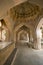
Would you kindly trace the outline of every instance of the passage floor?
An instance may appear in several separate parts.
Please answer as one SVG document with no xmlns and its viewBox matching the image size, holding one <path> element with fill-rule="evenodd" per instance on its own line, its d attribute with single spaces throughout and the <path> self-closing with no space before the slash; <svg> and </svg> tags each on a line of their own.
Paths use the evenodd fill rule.
<svg viewBox="0 0 43 65">
<path fill-rule="evenodd" d="M 35 50 L 31 48 L 29 48 L 26 46 L 22 46 L 18 47 L 18 52 L 15 60 L 13 64 L 14 65 L 43 65 L 43 50 Z"/>
</svg>

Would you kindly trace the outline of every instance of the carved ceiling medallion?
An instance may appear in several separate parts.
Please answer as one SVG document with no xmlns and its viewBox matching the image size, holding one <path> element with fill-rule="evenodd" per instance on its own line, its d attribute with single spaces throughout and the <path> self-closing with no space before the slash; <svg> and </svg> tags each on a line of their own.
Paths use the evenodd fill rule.
<svg viewBox="0 0 43 65">
<path fill-rule="evenodd" d="M 14 20 L 14 18 L 18 19 L 21 18 L 19 19 L 23 18 L 27 18 L 31 19 L 37 17 L 39 15 L 40 11 L 40 10 L 39 6 L 38 6 L 34 4 L 32 4 L 27 1 L 27 2 L 22 3 L 10 9 L 10 15 Z"/>
</svg>

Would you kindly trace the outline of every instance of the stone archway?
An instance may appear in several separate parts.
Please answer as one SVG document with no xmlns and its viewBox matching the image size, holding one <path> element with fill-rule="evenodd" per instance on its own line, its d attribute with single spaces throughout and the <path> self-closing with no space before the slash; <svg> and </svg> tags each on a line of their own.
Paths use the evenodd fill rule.
<svg viewBox="0 0 43 65">
<path fill-rule="evenodd" d="M 24 25 L 18 29 L 16 33 L 16 44 L 21 43 L 29 43 L 30 39 L 30 29 Z M 21 37 L 22 37 L 22 38 L 21 39 Z"/>
<path fill-rule="evenodd" d="M 18 32 L 17 37 L 18 37 L 17 42 L 16 44 L 21 46 L 22 45 L 27 45 L 28 42 L 29 44 L 29 39 L 28 41 L 29 37 L 28 32 L 24 30 L 20 30 L 22 31 Z"/>
<path fill-rule="evenodd" d="M 33 45 L 34 48 L 36 48 L 35 44 L 37 44 L 33 41 L 35 40 L 35 35 L 34 37 L 35 33 L 33 26 L 29 23 L 28 24 L 25 22 L 21 22 L 20 24 L 14 27 L 14 41 L 16 46 L 17 40 L 17 35 L 16 35 L 18 30 L 23 26 L 25 26 L 30 29 L 30 40 L 29 40 Z M 29 31 L 29 30 L 28 29 L 28 31 Z"/>
<path fill-rule="evenodd" d="M 43 25 L 43 18 L 41 18 L 37 26 L 36 32 L 37 36 L 37 45 L 38 49 L 41 49 L 41 44 L 42 32 L 40 28 L 43 26 L 42 23 Z"/>
<path fill-rule="evenodd" d="M 29 42 L 29 38 L 28 40 L 29 35 L 27 31 L 23 30 L 21 30 L 18 35 L 18 40 L 24 40 Z"/>
</svg>

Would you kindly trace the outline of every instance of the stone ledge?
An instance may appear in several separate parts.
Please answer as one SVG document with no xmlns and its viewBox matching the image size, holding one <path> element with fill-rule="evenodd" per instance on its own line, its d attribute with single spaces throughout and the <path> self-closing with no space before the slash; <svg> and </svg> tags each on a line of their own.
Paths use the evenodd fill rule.
<svg viewBox="0 0 43 65">
<path fill-rule="evenodd" d="M 0 51 L 0 65 L 3 65 L 12 52 L 14 50 L 15 46 L 15 44 L 13 43 L 9 45 L 5 48 Z"/>
</svg>

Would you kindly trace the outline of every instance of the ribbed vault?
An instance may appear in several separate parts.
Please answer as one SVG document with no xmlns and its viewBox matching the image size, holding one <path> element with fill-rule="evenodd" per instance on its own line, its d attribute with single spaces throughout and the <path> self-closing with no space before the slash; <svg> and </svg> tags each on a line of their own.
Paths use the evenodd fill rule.
<svg viewBox="0 0 43 65">
<path fill-rule="evenodd" d="M 18 19 L 26 18 L 31 19 L 35 19 L 39 14 L 41 9 L 40 8 L 38 5 L 32 4 L 27 1 L 25 2 L 20 4 L 10 9 L 10 17 L 14 18 L 13 19 L 13 20 Z"/>
</svg>

